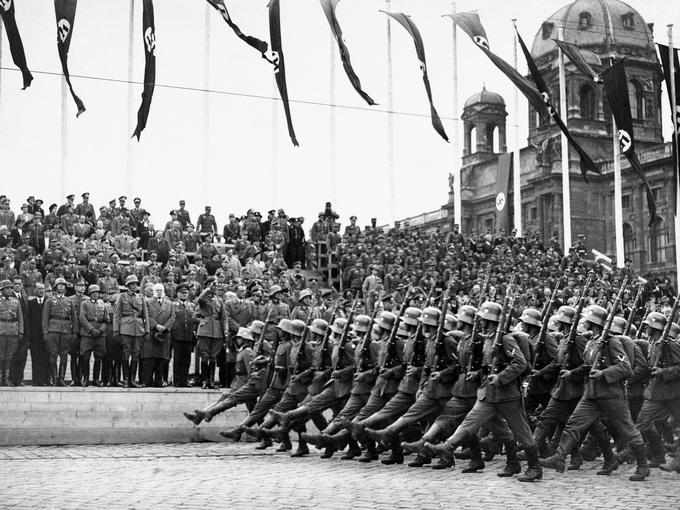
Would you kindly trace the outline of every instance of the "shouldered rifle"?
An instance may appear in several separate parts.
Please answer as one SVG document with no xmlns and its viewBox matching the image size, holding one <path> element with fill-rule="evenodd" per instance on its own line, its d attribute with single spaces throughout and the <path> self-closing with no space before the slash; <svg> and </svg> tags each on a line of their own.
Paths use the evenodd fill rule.
<svg viewBox="0 0 680 510">
<path fill-rule="evenodd" d="M 511 312 L 516 296 L 516 290 L 511 286 L 514 279 L 513 277 L 510 284 L 507 289 L 499 319 L 498 325 L 495 334 L 493 346 L 492 363 L 489 374 L 497 374 L 500 370 L 500 360 L 503 344 L 503 336 L 507 331 L 510 324 Z"/>
<path fill-rule="evenodd" d="M 631 309 L 624 329 L 623 336 L 628 336 L 636 314 L 639 307 L 641 303 L 643 294 L 644 287 L 647 282 L 648 281 L 638 276 L 638 289 Z"/>
<path fill-rule="evenodd" d="M 344 351 L 345 347 L 356 310 L 359 301 L 358 297 L 355 297 L 347 317 L 347 320 L 342 332 L 341 337 L 338 343 L 338 355 L 334 364 L 333 369 L 335 370 L 339 370 L 343 368 L 344 356 Z"/>
<path fill-rule="evenodd" d="M 318 370 L 323 371 L 330 367 L 331 363 L 330 341 L 330 337 L 332 333 L 331 327 L 335 320 L 337 313 L 338 303 L 333 308 L 328 327 L 324 335 L 324 337 L 321 343 L 319 353 Z"/>
<path fill-rule="evenodd" d="M 292 369 L 292 375 L 298 375 L 301 371 L 301 367 L 304 365 L 306 356 L 306 347 L 307 339 L 309 332 L 308 328 L 312 320 L 313 311 L 312 313 L 311 309 L 307 317 L 306 324 L 303 334 L 299 343 L 299 348 L 295 362 L 295 363 Z"/>
<path fill-rule="evenodd" d="M 362 343 L 362 348 L 360 353 L 358 371 L 363 372 L 375 368 L 371 354 L 370 349 L 372 341 L 372 333 L 374 321 L 377 315 L 377 306 L 373 312 L 368 330 L 364 335 Z"/>
<path fill-rule="evenodd" d="M 484 297 L 488 288 L 490 275 L 491 274 L 487 273 L 484 280 L 479 294 L 477 298 L 477 302 L 473 305 L 478 308 L 483 303 Z"/>
<path fill-rule="evenodd" d="M 414 288 L 409 286 L 396 318 L 395 323 L 390 333 L 386 348 L 386 354 L 380 367 L 381 370 L 391 368 L 397 365 L 399 361 L 398 359 L 397 346 L 397 332 L 403 316 L 411 301 Z"/>
<path fill-rule="evenodd" d="M 425 365 L 426 357 L 426 340 L 422 332 L 423 326 L 423 322 L 419 320 L 415 333 L 413 348 L 408 364 L 408 365 L 416 367 L 422 367 Z M 431 286 L 427 297 L 426 304 L 430 302 L 435 285 L 434 282 Z"/>
<path fill-rule="evenodd" d="M 534 370 L 538 364 L 538 361 L 544 350 L 545 338 L 547 331 L 548 325 L 557 297 L 561 284 L 561 279 L 558 279 L 553 290 L 550 298 L 546 303 L 542 312 L 542 320 L 535 349 L 535 355 L 532 364 L 532 370 Z"/>
<path fill-rule="evenodd" d="M 629 278 L 625 277 L 608 314 L 607 320 L 596 345 L 594 360 L 590 370 L 598 370 L 602 360 L 601 359 L 604 348 L 608 343 L 610 330 L 617 311 L 627 284 Z"/>
<path fill-rule="evenodd" d="M 667 319 L 663 332 L 659 340 L 660 344 L 659 345 L 658 353 L 654 362 L 652 368 L 666 368 L 667 359 L 666 359 L 670 341 L 670 332 L 673 321 L 677 313 L 680 302 L 680 292 L 675 300 L 669 316 Z"/>
<path fill-rule="evenodd" d="M 594 272 L 591 272 L 586 281 L 583 288 L 576 308 L 576 312 L 565 343 L 565 348 L 563 361 L 561 365 L 561 370 L 568 370 L 571 364 L 570 354 L 578 331 L 578 325 L 584 306 L 588 299 L 588 295 L 594 279 Z"/>
<path fill-rule="evenodd" d="M 257 341 L 254 346 L 253 351 L 253 367 L 256 363 L 261 363 L 263 359 L 258 360 L 258 357 L 265 357 L 265 348 L 264 350 L 266 340 L 265 339 L 266 332 L 271 316 L 272 310 L 270 309 L 267 314 L 261 331 Z"/>
<path fill-rule="evenodd" d="M 445 350 L 444 333 L 444 327 L 446 320 L 446 316 L 450 301 L 455 298 L 455 289 L 457 286 L 457 281 L 452 281 L 449 284 L 442 298 L 440 306 L 441 313 L 435 337 L 435 354 L 431 368 L 435 371 L 440 371 L 446 368 L 448 355 Z M 451 354 L 455 357 L 455 354 Z"/>
</svg>

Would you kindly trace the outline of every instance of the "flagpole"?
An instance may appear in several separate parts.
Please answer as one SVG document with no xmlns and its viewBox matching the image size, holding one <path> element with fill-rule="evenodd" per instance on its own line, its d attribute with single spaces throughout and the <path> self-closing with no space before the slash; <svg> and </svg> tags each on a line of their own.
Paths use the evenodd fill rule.
<svg viewBox="0 0 680 510">
<path fill-rule="evenodd" d="M 278 207 L 278 166 L 279 162 L 278 125 L 278 118 L 279 114 L 278 99 L 276 99 L 278 91 L 275 81 L 272 81 L 272 124 L 271 128 L 272 146 L 272 158 L 271 162 L 272 168 L 271 181 L 272 199 L 271 208 Z"/>
<path fill-rule="evenodd" d="M 67 188 L 66 183 L 68 157 L 68 148 L 67 144 L 68 134 L 68 121 L 67 117 L 68 111 L 68 90 L 66 81 L 64 77 L 62 77 L 61 84 L 61 158 L 60 181 L 60 189 L 61 197 L 65 197 Z"/>
<path fill-rule="evenodd" d="M 331 35 L 330 42 L 330 88 L 329 101 L 331 105 L 329 112 L 329 169 L 330 173 L 329 184 L 330 185 L 329 196 L 332 203 L 336 202 L 336 148 L 336 110 L 335 106 L 336 96 L 336 67 L 335 63 L 336 57 L 336 42 Z"/>
<path fill-rule="evenodd" d="M 2 48 L 3 34 L 3 28 L 4 24 L 0 22 L 0 113 L 1 111 L 1 106 L 2 100 L 1 102 L 2 94 L 2 56 L 3 52 Z"/>
<path fill-rule="evenodd" d="M 393 221 L 395 217 L 395 194 L 394 155 L 394 138 L 393 113 L 393 70 L 392 53 L 391 26 L 390 17 L 387 16 L 386 26 L 387 34 L 388 89 L 387 93 L 388 99 L 387 131 L 388 145 L 388 170 L 389 210 L 390 220 Z M 391 0 L 386 0 L 386 11 L 391 13 Z"/>
<path fill-rule="evenodd" d="M 513 153 L 513 193 L 514 225 L 517 237 L 523 237 L 522 222 L 521 195 L 521 186 L 520 177 L 521 177 L 519 141 L 519 99 L 517 86 L 514 88 L 513 111 L 515 123 L 514 143 L 515 149 Z M 513 48 L 514 67 L 518 70 L 518 58 L 517 47 L 518 41 L 516 27 L 516 17 L 512 19 L 514 31 Z"/>
<path fill-rule="evenodd" d="M 462 230 L 462 215 L 461 178 L 459 150 L 459 121 L 457 117 L 459 115 L 458 108 L 458 70 L 457 47 L 457 25 L 452 18 L 452 55 L 453 77 L 453 86 L 452 90 L 453 110 L 454 114 L 452 143 L 453 153 L 453 186 L 454 216 L 454 223 L 459 225 Z M 456 12 L 456 2 L 452 0 L 451 5 L 452 14 Z"/>
<path fill-rule="evenodd" d="M 569 148 L 566 135 L 562 131 L 561 138 L 562 181 L 563 215 L 564 245 L 564 253 L 568 255 L 569 249 L 572 245 L 571 221 L 570 194 L 570 173 Z M 565 126 L 568 126 L 567 96 L 564 56 L 561 49 L 558 47 L 559 76 L 560 98 L 560 112 Z M 563 27 L 558 27 L 558 39 L 563 41 L 564 31 Z"/>
<path fill-rule="evenodd" d="M 128 39 L 128 118 L 128 133 L 132 133 L 134 129 L 134 89 L 133 84 L 134 40 L 134 0 L 129 0 L 129 16 Z M 133 194 L 132 186 L 133 174 L 133 143 L 129 142 L 127 145 L 126 158 L 126 169 L 125 190 L 127 194 Z"/>
<path fill-rule="evenodd" d="M 624 251 L 623 232 L 622 191 L 621 163 L 620 158 L 620 147 L 618 137 L 618 130 L 614 116 L 612 115 L 613 136 L 612 134 L 613 148 L 614 178 L 614 209 L 615 229 L 616 263 L 618 268 L 623 268 L 625 259 Z M 612 66 L 615 55 L 612 52 L 610 61 Z"/>
<path fill-rule="evenodd" d="M 670 80 L 669 89 L 671 101 L 671 117 L 674 136 L 672 140 L 675 145 L 675 151 L 676 157 L 680 157 L 680 150 L 678 136 L 680 119 L 678 115 L 675 85 L 675 67 L 673 33 L 673 24 L 667 24 L 668 34 L 669 62 L 669 74 Z M 678 207 L 680 200 L 680 182 L 678 181 L 677 168 L 674 171 L 674 185 L 676 189 L 675 198 L 674 225 L 675 243 L 676 265 L 676 289 L 680 289 L 680 217 Z"/>
<path fill-rule="evenodd" d="M 207 92 L 203 92 L 203 128 L 202 179 L 202 200 L 204 204 L 208 203 L 210 175 L 210 94 Z M 211 6 L 207 1 L 205 4 L 204 27 L 204 55 L 203 78 L 203 86 L 205 91 L 209 90 L 210 86 L 210 24 Z"/>
</svg>

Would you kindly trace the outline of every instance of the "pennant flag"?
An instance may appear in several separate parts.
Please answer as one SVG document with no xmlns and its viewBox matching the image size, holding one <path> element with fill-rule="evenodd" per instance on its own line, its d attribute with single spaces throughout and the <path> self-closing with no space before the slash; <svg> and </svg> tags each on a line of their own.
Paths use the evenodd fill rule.
<svg viewBox="0 0 680 510">
<path fill-rule="evenodd" d="M 274 70 L 276 83 L 283 103 L 289 135 L 294 146 L 299 146 L 294 130 L 292 122 L 286 82 L 284 56 L 281 37 L 280 16 L 280 5 L 279 0 L 270 0 L 268 5 L 269 13 L 269 22 L 271 45 L 271 60 L 274 64 Z"/>
<path fill-rule="evenodd" d="M 452 18 L 454 22 L 458 25 L 487 56 L 497 68 L 505 74 L 525 96 L 536 111 L 544 120 L 548 121 L 548 113 L 540 93 L 532 83 L 528 79 L 523 76 L 512 66 L 503 59 L 492 52 L 484 29 L 477 13 L 473 12 L 462 12 L 452 14 L 444 15 Z"/>
<path fill-rule="evenodd" d="M 587 171 L 600 175 L 600 171 L 588 154 L 584 151 L 571 134 L 553 105 L 549 90 L 537 66 L 518 31 L 516 31 L 521 48 L 526 60 L 531 75 L 550 115 L 567 139 L 568 143 L 574 148 L 579 155 L 580 159 L 580 166 L 583 179 L 587 182 Z"/>
<path fill-rule="evenodd" d="M 407 30 L 413 39 L 416 49 L 417 57 L 420 62 L 420 66 L 423 76 L 423 80 L 430 105 L 432 125 L 436 131 L 444 140 L 448 142 L 448 137 L 444 130 L 441 120 L 433 104 L 431 89 L 427 72 L 427 68 L 423 41 L 418 29 L 409 16 L 402 13 L 392 13 L 385 11 L 381 11 L 394 19 Z"/>
<path fill-rule="evenodd" d="M 22 90 L 30 86 L 33 78 L 28 68 L 23 45 L 16 22 L 15 15 L 14 0 L 4 0 L 0 2 L 0 18 L 3 22 L 6 29 L 12 58 L 16 66 L 21 70 L 23 78 L 23 86 Z"/>
<path fill-rule="evenodd" d="M 597 65 L 601 65 L 600 57 L 590 51 L 581 49 L 575 44 L 560 40 L 554 39 L 553 40 L 556 44 L 569 59 L 582 73 L 591 78 L 594 82 L 599 83 L 601 82 L 600 76 L 585 59 L 584 55 L 588 54 L 596 61 Z"/>
<path fill-rule="evenodd" d="M 496 184 L 496 197 L 495 201 L 496 211 L 496 230 L 499 231 L 502 229 L 508 230 L 509 223 L 509 212 L 508 199 L 510 178 L 513 162 L 513 153 L 501 153 L 498 158 L 498 176 Z"/>
<path fill-rule="evenodd" d="M 670 50 L 668 46 L 661 44 L 657 44 L 659 50 L 669 101 L 671 108 L 673 103 L 672 90 L 675 90 L 676 111 L 672 115 L 672 121 L 675 127 L 673 135 L 674 179 L 675 185 L 673 191 L 674 197 L 677 192 L 677 187 L 680 177 L 680 158 L 678 152 L 678 140 L 680 136 L 680 106 L 677 104 L 680 99 L 680 65 L 677 48 L 673 52 L 673 60 L 674 76 L 675 84 L 671 83 L 671 73 Z M 675 197 L 676 211 L 676 216 L 678 213 L 678 197 Z"/>
<path fill-rule="evenodd" d="M 76 115 L 78 116 L 85 111 L 85 107 L 81 99 L 75 93 L 72 85 L 68 68 L 68 54 L 72 35 L 77 4 L 77 0 L 54 0 L 55 10 L 57 25 L 57 36 L 58 50 L 64 76 L 66 80 L 73 98 L 78 110 Z"/>
<path fill-rule="evenodd" d="M 321 5 L 328 20 L 332 32 L 337 42 L 344 69 L 352 85 L 359 95 L 370 105 L 376 104 L 370 96 L 362 90 L 360 81 L 353 68 L 351 63 L 349 51 L 343 40 L 342 31 L 337 20 L 335 12 L 336 7 L 339 0 L 320 0 Z"/>
<path fill-rule="evenodd" d="M 138 122 L 132 137 L 137 137 L 138 142 L 142 131 L 146 126 L 155 86 L 156 72 L 156 59 L 155 54 L 156 42 L 153 0 L 143 0 L 143 11 L 142 22 L 145 58 L 145 62 L 144 83 L 142 95 L 142 102 L 137 114 Z"/>
<path fill-rule="evenodd" d="M 657 218 L 655 201 L 647 178 L 635 152 L 633 124 L 628 93 L 628 82 L 624 66 L 623 60 L 620 60 L 602 73 L 605 93 L 610 109 L 613 114 L 617 128 L 617 136 L 621 150 L 628 160 L 632 167 L 644 184 L 650 218 L 650 226 L 655 222 Z"/>
<path fill-rule="evenodd" d="M 213 6 L 221 15 L 227 24 L 241 40 L 259 52 L 263 58 L 274 64 L 267 56 L 268 46 L 267 42 L 261 40 L 255 37 L 244 34 L 240 29 L 233 21 L 223 0 L 207 0 L 209 4 Z"/>
</svg>

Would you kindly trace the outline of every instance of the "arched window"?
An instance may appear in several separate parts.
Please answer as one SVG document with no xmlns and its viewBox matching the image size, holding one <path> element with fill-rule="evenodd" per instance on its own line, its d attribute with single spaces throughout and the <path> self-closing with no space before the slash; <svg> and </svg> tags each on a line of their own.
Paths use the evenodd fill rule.
<svg viewBox="0 0 680 510">
<path fill-rule="evenodd" d="M 624 223 L 623 226 L 624 253 L 627 258 L 633 259 L 633 255 L 636 248 L 636 241 L 634 233 L 632 226 L 628 223 Z"/>
<path fill-rule="evenodd" d="M 649 235 L 648 258 L 650 262 L 666 262 L 666 248 L 668 237 L 665 221 L 663 219 L 659 218 L 651 227 Z"/>
<path fill-rule="evenodd" d="M 586 119 L 596 119 L 596 105 L 595 92 L 592 86 L 585 84 L 579 89 L 579 101 L 581 118 Z"/>
<path fill-rule="evenodd" d="M 623 27 L 628 30 L 633 30 L 634 28 L 634 16 L 632 12 L 628 12 L 628 13 L 622 15 L 621 18 Z"/>
<path fill-rule="evenodd" d="M 643 90 L 641 85 L 636 81 L 631 80 L 628 84 L 629 99 L 630 103 L 631 115 L 633 119 L 637 119 L 641 120 L 644 119 L 644 107 Z"/>
<path fill-rule="evenodd" d="M 487 125 L 486 132 L 486 144 L 487 150 L 497 153 L 501 151 L 498 150 L 498 130 L 496 125 L 492 123 L 492 124 Z"/>
<path fill-rule="evenodd" d="M 470 140 L 470 153 L 472 154 L 478 152 L 477 145 L 477 130 L 475 125 L 472 125 L 470 132 L 469 138 Z"/>
</svg>

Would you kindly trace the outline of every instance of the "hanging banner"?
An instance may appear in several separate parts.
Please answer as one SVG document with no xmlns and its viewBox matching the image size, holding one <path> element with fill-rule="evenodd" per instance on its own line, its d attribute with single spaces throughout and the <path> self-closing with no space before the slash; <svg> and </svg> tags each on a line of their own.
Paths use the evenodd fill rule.
<svg viewBox="0 0 680 510">
<path fill-rule="evenodd" d="M 70 91 L 78 110 L 76 115 L 78 116 L 85 111 L 85 107 L 81 99 L 75 93 L 72 85 L 68 68 L 68 56 L 73 30 L 77 4 L 77 0 L 54 0 L 57 28 L 57 40 L 58 50 L 64 76 L 69 87 Z"/>
<path fill-rule="evenodd" d="M 156 59 L 155 55 L 156 43 L 153 0 L 143 0 L 143 10 L 142 23 L 145 60 L 144 85 L 142 95 L 142 101 L 137 116 L 137 125 L 132 136 L 139 140 L 142 132 L 146 126 L 155 87 L 156 71 Z"/>
<path fill-rule="evenodd" d="M 294 146 L 299 146 L 293 127 L 289 103 L 286 80 L 285 71 L 284 55 L 282 47 L 280 20 L 280 7 L 279 0 L 271 0 L 268 6 L 269 12 L 269 21 L 271 45 L 271 60 L 274 64 L 275 79 L 283 104 L 289 135 Z"/>
<path fill-rule="evenodd" d="M 509 205 L 508 207 L 510 177 L 513 166 L 513 153 L 503 153 L 498 156 L 498 175 L 496 185 L 496 196 L 495 200 L 496 212 L 496 231 L 499 232 L 503 229 L 508 233 L 510 224 Z"/>
<path fill-rule="evenodd" d="M 669 101 L 670 111 L 672 108 L 673 98 L 671 94 L 672 90 L 675 90 L 676 111 L 672 115 L 672 122 L 674 126 L 673 141 L 674 181 L 676 184 L 673 188 L 673 195 L 677 194 L 677 185 L 680 181 L 680 158 L 678 152 L 678 140 L 680 136 L 680 107 L 678 103 L 680 100 L 680 64 L 678 54 L 678 50 L 674 48 L 673 55 L 674 77 L 675 84 L 671 82 L 671 71 L 670 50 L 668 46 L 661 44 L 657 44 L 659 50 Z M 678 198 L 675 196 L 676 212 L 678 216 Z"/>
<path fill-rule="evenodd" d="M 337 20 L 335 10 L 339 0 L 320 0 L 321 5 L 327 18 L 333 35 L 338 45 L 341 60 L 346 74 L 357 93 L 370 105 L 376 104 L 370 96 L 362 90 L 360 81 L 353 68 L 351 63 L 349 51 L 344 42 L 341 28 Z"/>
<path fill-rule="evenodd" d="M 2 0 L 0 3 L 0 17 L 5 27 L 9 43 L 10 51 L 13 61 L 17 67 L 21 70 L 23 79 L 23 86 L 22 90 L 30 86 L 33 77 L 28 68 L 23 45 L 16 21 L 15 16 L 15 8 L 13 0 Z"/>
<path fill-rule="evenodd" d="M 393 13 L 385 11 L 381 11 L 395 20 L 407 30 L 413 39 L 416 49 L 417 56 L 419 61 L 425 87 L 431 111 L 431 121 L 435 130 L 444 140 L 448 142 L 448 137 L 444 130 L 441 120 L 434 106 L 432 96 L 430 84 L 427 72 L 427 68 L 423 41 L 418 29 L 409 16 L 402 13 Z"/>
<path fill-rule="evenodd" d="M 584 55 L 589 54 L 591 58 L 597 62 L 597 65 L 601 65 L 600 58 L 593 52 L 586 50 L 582 50 L 576 45 L 562 40 L 552 39 L 560 49 L 579 70 L 593 81 L 597 83 L 601 82 L 600 76 L 591 66 L 586 60 Z"/>
</svg>

